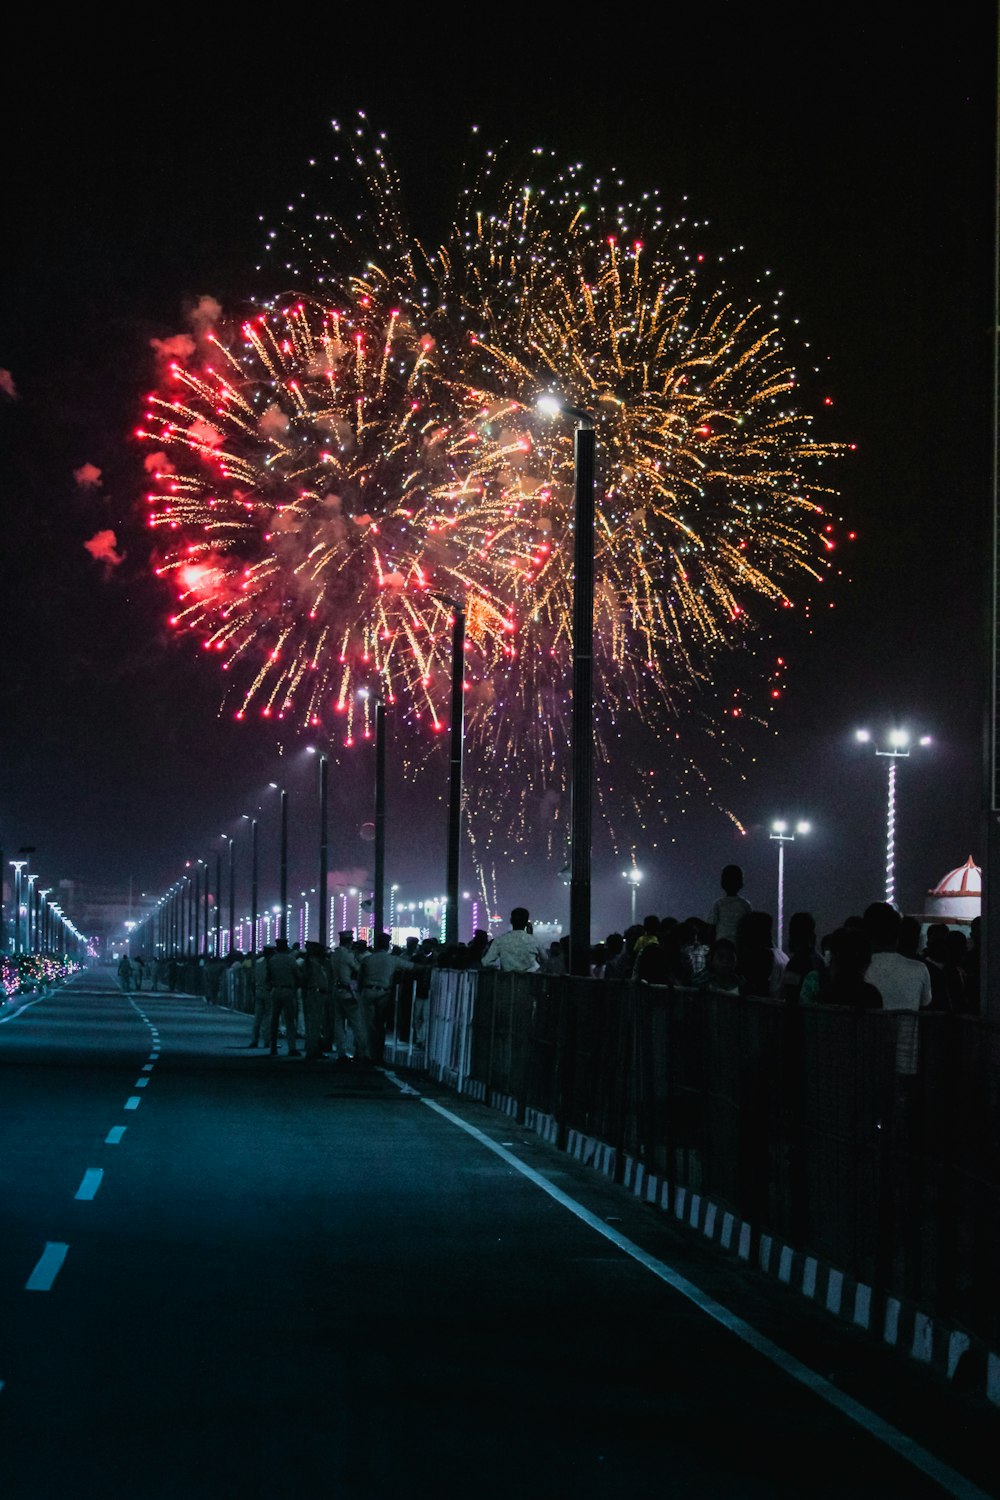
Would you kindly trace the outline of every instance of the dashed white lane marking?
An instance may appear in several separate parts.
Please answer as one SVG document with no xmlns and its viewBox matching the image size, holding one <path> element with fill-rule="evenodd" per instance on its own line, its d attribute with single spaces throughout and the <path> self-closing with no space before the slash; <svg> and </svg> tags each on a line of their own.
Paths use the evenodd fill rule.
<svg viewBox="0 0 1000 1500">
<path fill-rule="evenodd" d="M 142 1067 L 142 1073 L 151 1073 L 153 1068 L 153 1063 L 148 1063 Z"/>
<path fill-rule="evenodd" d="M 132 1096 L 125 1103 L 124 1108 L 128 1110 L 136 1110 L 139 1106 L 141 1102 L 141 1096 Z"/>
<path fill-rule="evenodd" d="M 837 1410 L 940 1485 L 950 1495 L 959 1500 L 989 1500 L 984 1491 L 887 1422 L 798 1360 L 678 1273 L 605 1222 L 484 1133 L 434 1101 L 420 1095 L 423 1104 L 474 1138 L 581 1220 L 644 1267 L 767 1360 Z M 399 1087 L 401 1082 L 386 1070 L 386 1075 Z"/>
<path fill-rule="evenodd" d="M 25 1290 L 46 1291 L 50 1290 L 65 1260 L 69 1246 L 60 1242 L 47 1242 L 42 1254 L 26 1284 Z"/>
<path fill-rule="evenodd" d="M 86 1169 L 80 1186 L 75 1195 L 75 1199 L 81 1201 L 88 1201 L 94 1198 L 101 1184 L 104 1173 L 103 1169 L 97 1168 Z"/>
<path fill-rule="evenodd" d="M 135 1081 L 134 1088 L 143 1088 L 147 1086 L 150 1081 L 149 1077 L 143 1077 Z"/>
<path fill-rule="evenodd" d="M 116 1144 L 120 1143 L 126 1131 L 127 1127 L 123 1126 L 116 1126 L 111 1129 L 105 1139 L 105 1144 Z"/>
</svg>

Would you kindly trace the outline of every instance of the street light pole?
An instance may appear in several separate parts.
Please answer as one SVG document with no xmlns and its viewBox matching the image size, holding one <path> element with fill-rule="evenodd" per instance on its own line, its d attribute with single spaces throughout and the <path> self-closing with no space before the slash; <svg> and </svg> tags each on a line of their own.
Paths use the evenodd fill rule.
<svg viewBox="0 0 1000 1500">
<path fill-rule="evenodd" d="M 881 748 L 876 741 L 875 754 L 888 759 L 885 901 L 895 907 L 896 774 L 897 759 L 910 757 L 910 734 L 905 730 L 893 729 L 887 737 L 888 748 Z M 872 742 L 872 736 L 867 729 L 856 730 L 856 740 L 865 743 Z M 922 736 L 918 742 L 922 747 L 932 743 L 930 736 Z"/>
<path fill-rule="evenodd" d="M 796 824 L 795 833 L 787 832 L 787 822 L 777 819 L 772 825 L 771 839 L 779 844 L 778 855 L 777 927 L 776 942 L 780 949 L 783 945 L 784 923 L 784 856 L 786 843 L 794 842 L 796 834 L 804 835 L 810 831 L 811 824 L 802 820 Z"/>
<path fill-rule="evenodd" d="M 575 975 L 589 975 L 590 962 L 593 728 L 592 719 L 593 668 L 595 431 L 591 417 L 583 413 L 576 413 L 574 462 L 575 468 L 573 641 L 570 942 L 570 972 Z"/>
<path fill-rule="evenodd" d="M 386 705 L 379 696 L 375 709 L 375 754 L 376 758 L 375 799 L 374 883 L 373 902 L 373 922 L 376 935 L 384 930 L 385 842 L 386 780 Z"/>
<path fill-rule="evenodd" d="M 464 736 L 465 662 L 466 611 L 463 604 L 447 595 L 436 594 L 432 596 L 452 609 L 452 680 L 450 746 L 449 810 L 444 942 L 459 943 L 459 902 Z"/>
<path fill-rule="evenodd" d="M 22 880 L 21 871 L 28 862 L 24 860 L 15 860 L 10 862 L 15 872 L 14 889 L 14 934 L 13 951 L 16 955 L 22 952 L 21 939 L 21 888 Z"/>
<path fill-rule="evenodd" d="M 593 752 L 594 502 L 596 438 L 592 415 L 552 396 L 540 398 L 539 408 L 551 414 L 564 414 L 574 418 L 574 543 L 571 808 L 570 888 L 570 974 L 586 976 L 590 973 L 591 873 Z"/>
</svg>

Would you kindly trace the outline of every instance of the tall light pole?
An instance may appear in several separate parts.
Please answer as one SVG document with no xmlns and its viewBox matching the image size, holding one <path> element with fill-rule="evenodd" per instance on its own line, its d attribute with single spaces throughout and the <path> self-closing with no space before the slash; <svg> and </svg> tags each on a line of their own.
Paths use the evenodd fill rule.
<svg viewBox="0 0 1000 1500">
<path fill-rule="evenodd" d="M 327 896 L 328 874 L 328 756 L 324 753 L 318 752 L 310 745 L 309 752 L 319 755 L 319 886 L 318 941 L 325 948 L 328 940 L 328 900 Z"/>
<path fill-rule="evenodd" d="M 287 939 L 288 877 L 288 795 L 286 787 L 271 782 L 269 787 L 280 791 L 280 913 L 275 937 Z"/>
<path fill-rule="evenodd" d="M 895 907 L 896 774 L 896 761 L 901 758 L 908 758 L 910 754 L 911 736 L 906 729 L 897 728 L 890 731 L 881 743 L 866 729 L 856 730 L 856 738 L 860 743 L 874 743 L 876 755 L 888 758 L 888 779 L 886 845 L 885 901 Z M 919 740 L 920 747 L 932 744 L 931 737 L 924 735 Z"/>
<path fill-rule="evenodd" d="M 227 956 L 231 956 L 234 950 L 235 924 L 235 838 L 224 833 L 219 836 L 226 840 L 228 845 L 228 939 Z M 221 935 L 221 884 L 218 899 L 220 910 L 217 925 L 217 929 Z M 221 957 L 221 942 L 218 949 Z"/>
<path fill-rule="evenodd" d="M 634 857 L 630 868 L 622 872 L 624 877 L 629 884 L 631 901 L 631 925 L 636 926 L 636 914 L 637 892 L 642 879 L 642 872 L 635 866 Z"/>
<path fill-rule="evenodd" d="M 14 889 L 14 937 L 13 950 L 16 955 L 22 952 L 21 939 L 21 895 L 22 877 L 21 873 L 27 862 L 26 860 L 14 860 L 10 862 L 15 872 Z"/>
<path fill-rule="evenodd" d="M 376 787 L 374 865 L 373 919 L 376 935 L 384 930 L 385 850 L 386 826 L 386 765 L 387 731 L 386 705 L 380 696 L 375 709 L 376 743 Z"/>
<path fill-rule="evenodd" d="M 251 841 L 251 935 L 250 952 L 252 958 L 256 958 L 257 948 L 259 917 L 259 863 L 258 818 L 243 814 L 242 819 L 250 823 Z"/>
<path fill-rule="evenodd" d="M 778 882 L 777 905 L 777 924 L 776 941 L 779 948 L 783 947 L 784 921 L 784 852 L 786 843 L 794 842 L 796 834 L 804 835 L 809 833 L 811 826 L 807 821 L 800 821 L 796 823 L 794 832 L 788 832 L 788 823 L 783 820 L 775 820 L 772 824 L 771 839 L 778 842 Z"/>
<path fill-rule="evenodd" d="M 465 663 L 466 610 L 462 603 L 444 594 L 433 594 L 434 598 L 452 609 L 452 675 L 448 841 L 447 845 L 446 908 L 443 942 L 459 943 L 459 900 L 464 731 Z"/>
<path fill-rule="evenodd" d="M 550 396 L 539 399 L 538 408 L 549 415 L 566 415 L 574 418 L 574 543 L 572 721 L 570 893 L 570 974 L 586 976 L 590 973 L 591 871 L 593 751 L 593 726 L 592 719 L 593 673 L 595 433 L 593 415 Z"/>
</svg>

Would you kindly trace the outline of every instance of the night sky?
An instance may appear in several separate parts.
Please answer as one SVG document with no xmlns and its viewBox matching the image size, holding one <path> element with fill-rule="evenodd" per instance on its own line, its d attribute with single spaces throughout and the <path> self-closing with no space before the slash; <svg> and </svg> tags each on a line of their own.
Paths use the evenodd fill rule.
<svg viewBox="0 0 1000 1500">
<path fill-rule="evenodd" d="M 7 102 L 5 273 L 0 290 L 0 360 L 17 396 L 0 395 L 0 501 L 5 531 L 0 833 L 6 856 L 27 843 L 47 884 L 66 876 L 158 893 L 262 805 L 265 866 L 274 866 L 271 780 L 287 783 L 293 802 L 293 887 L 313 881 L 315 763 L 271 725 L 219 716 L 223 679 L 190 639 L 174 640 L 165 625 L 171 599 L 152 576 L 141 508 L 143 451 L 130 435 L 156 371 L 149 340 L 183 331 L 182 308 L 205 294 L 232 308 L 254 291 L 264 229 L 305 179 L 307 158 L 327 154 L 331 121 L 363 108 L 387 137 L 416 229 L 430 238 L 445 235 L 473 123 L 490 142 L 547 146 L 600 172 L 617 165 L 635 194 L 654 186 L 743 252 L 748 273 L 770 269 L 822 375 L 808 383 L 812 405 L 828 395 L 821 434 L 857 444 L 835 473 L 845 527 L 858 535 L 810 633 L 789 624 L 787 690 L 755 764 L 726 791 L 748 835 L 708 808 L 635 835 L 643 912 L 705 915 L 725 861 L 742 862 L 753 902 L 775 909 L 776 851 L 767 830 L 773 816 L 809 817 L 814 831 L 787 852 L 785 910 L 813 909 L 823 930 L 883 894 L 885 762 L 853 741 L 853 728 L 904 722 L 935 741 L 900 767 L 898 895 L 905 909 L 921 911 L 927 887 L 979 849 L 982 705 L 987 672 L 985 610 L 991 484 L 995 37 L 988 5 L 956 4 L 917 27 L 896 7 L 840 7 L 790 23 L 778 7 L 729 5 L 679 25 L 671 12 L 616 35 L 609 25 L 533 17 L 437 20 L 423 32 L 296 18 L 286 37 L 275 20 L 257 36 L 185 29 L 163 12 L 163 33 L 109 53 L 89 35 L 62 34 L 57 55 L 33 39 L 34 64 Z M 411 899 L 443 890 L 447 767 L 420 792 L 392 783 L 387 875 Z M 333 778 L 332 867 L 361 878 L 372 862 L 359 825 L 370 816 L 370 764 L 359 758 Z M 555 859 L 500 878 L 501 911 L 524 897 L 540 917 L 565 918 L 569 898 Z M 626 923 L 625 860 L 598 844 L 594 876 L 594 936 Z M 122 563 L 110 568 L 88 554 L 84 541 L 113 529 Z M 101 471 L 94 486 L 73 477 L 88 464 Z"/>
</svg>

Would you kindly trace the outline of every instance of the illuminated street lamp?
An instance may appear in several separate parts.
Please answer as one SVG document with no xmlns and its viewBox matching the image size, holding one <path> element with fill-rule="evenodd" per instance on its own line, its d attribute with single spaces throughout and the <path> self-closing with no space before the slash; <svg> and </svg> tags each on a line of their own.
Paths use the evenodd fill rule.
<svg viewBox="0 0 1000 1500">
<path fill-rule="evenodd" d="M 287 938 L 288 882 L 288 795 L 285 787 L 273 782 L 268 785 L 280 792 L 280 814 L 281 818 L 280 841 L 280 913 L 275 934 L 277 938 Z"/>
<path fill-rule="evenodd" d="M 908 758 L 911 752 L 911 736 L 906 729 L 897 728 L 890 731 L 881 745 L 867 729 L 858 729 L 855 736 L 858 741 L 864 743 L 874 743 L 876 755 L 888 758 L 888 784 L 886 848 L 886 876 L 885 899 L 888 904 L 895 906 L 895 835 L 896 813 L 896 763 L 899 758 Z M 923 735 L 917 743 L 924 748 L 932 743 L 930 735 Z"/>
<path fill-rule="evenodd" d="M 634 861 L 628 870 L 622 872 L 630 887 L 631 907 L 631 925 L 636 926 L 636 914 L 637 892 L 643 877 L 641 872 L 636 866 Z"/>
<path fill-rule="evenodd" d="M 27 862 L 26 860 L 14 860 L 9 862 L 15 871 L 14 894 L 14 932 L 13 951 L 16 955 L 23 951 L 21 943 L 21 891 L 22 877 L 21 873 Z"/>
<path fill-rule="evenodd" d="M 570 869 L 570 974 L 587 976 L 590 972 L 591 870 L 593 751 L 593 719 L 594 509 L 595 455 L 596 442 L 593 416 L 551 394 L 539 398 L 538 409 L 549 416 L 568 416 L 574 419 L 574 569 L 572 639 L 573 656 Z"/>
<path fill-rule="evenodd" d="M 783 914 L 784 902 L 784 849 L 786 843 L 794 842 L 796 835 L 804 835 L 810 832 L 811 825 L 804 820 L 796 823 L 794 832 L 788 832 L 788 823 L 783 820 L 775 820 L 772 824 L 771 839 L 778 842 L 778 884 L 777 907 L 777 945 L 781 948 L 784 928 Z"/>
</svg>

